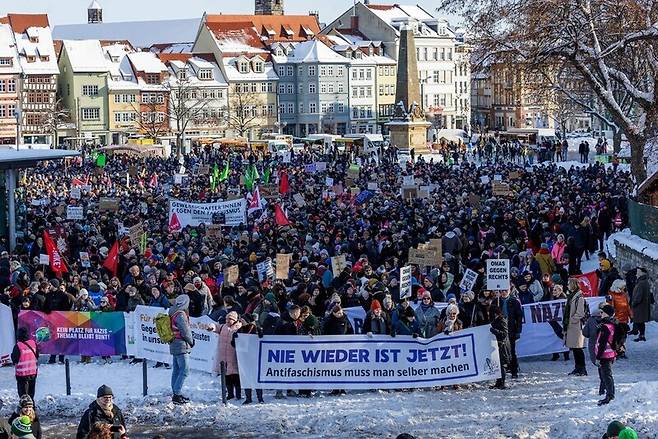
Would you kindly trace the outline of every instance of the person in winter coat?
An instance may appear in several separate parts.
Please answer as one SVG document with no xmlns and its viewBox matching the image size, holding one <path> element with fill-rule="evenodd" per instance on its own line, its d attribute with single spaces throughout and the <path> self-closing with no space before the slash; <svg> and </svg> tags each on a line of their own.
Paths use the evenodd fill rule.
<svg viewBox="0 0 658 439">
<path fill-rule="evenodd" d="M 11 359 L 15 366 L 15 373 L 17 385 L 18 396 L 28 395 L 34 399 L 36 382 L 38 371 L 38 364 L 39 350 L 35 340 L 30 339 L 27 327 L 20 327 L 17 332 L 17 341 L 11 353 Z"/>
<path fill-rule="evenodd" d="M 518 378 L 518 361 L 516 351 L 516 342 L 521 336 L 523 320 L 523 313 L 521 305 L 518 299 L 511 295 L 509 290 L 501 290 L 498 298 L 493 303 L 498 307 L 502 309 L 503 315 L 507 320 L 508 328 L 508 336 L 510 344 L 510 357 L 509 368 L 513 378 Z"/>
<path fill-rule="evenodd" d="M 241 399 L 241 388 L 240 384 L 236 350 L 235 349 L 234 334 L 243 326 L 237 313 L 233 311 L 227 314 L 226 319 L 226 323 L 216 325 L 212 324 L 208 326 L 207 330 L 219 334 L 217 353 L 213 370 L 217 375 L 221 375 L 221 362 L 224 362 L 225 368 L 227 392 L 227 399 Z"/>
<path fill-rule="evenodd" d="M 369 335 L 375 334 L 382 335 L 390 335 L 391 330 L 390 323 L 386 314 L 382 309 L 380 302 L 375 298 L 371 303 L 370 310 L 366 315 L 361 333 Z"/>
<path fill-rule="evenodd" d="M 551 250 L 551 256 L 556 267 L 556 272 L 558 268 L 567 268 L 568 264 L 568 258 L 564 258 L 566 248 L 567 246 L 564 234 L 559 234 L 556 241 L 553 245 L 553 247 Z"/>
<path fill-rule="evenodd" d="M 567 292 L 567 300 L 563 312 L 563 330 L 565 346 L 573 352 L 575 368 L 569 375 L 586 376 L 587 374 L 583 349 L 584 347 L 584 339 L 582 331 L 583 320 L 586 314 L 585 307 L 585 300 L 580 289 L 577 278 L 569 278 Z"/>
<path fill-rule="evenodd" d="M 152 306 L 167 309 L 172 305 L 166 295 L 163 294 L 157 286 L 151 287 L 151 298 L 147 306 Z"/>
<path fill-rule="evenodd" d="M 442 318 L 436 323 L 436 329 L 437 333 L 443 333 L 447 335 L 455 331 L 463 330 L 463 323 L 458 319 L 459 311 L 459 307 L 455 304 L 451 304 L 446 307 L 446 315 Z"/>
<path fill-rule="evenodd" d="M 446 272 L 442 272 L 439 277 L 439 288 L 441 295 L 437 296 L 438 302 L 444 301 L 450 293 L 458 297 L 460 292 L 458 286 L 454 282 L 454 275 L 450 273 Z M 443 300 L 440 299 L 443 297 Z"/>
<path fill-rule="evenodd" d="M 538 262 L 541 274 L 543 275 L 547 274 L 550 275 L 556 271 L 556 266 L 552 256 L 548 248 L 548 244 L 542 242 L 539 252 L 535 256 L 535 260 Z"/>
<path fill-rule="evenodd" d="M 90 431 L 93 425 L 98 422 L 119 427 L 119 435 L 126 435 L 126 423 L 123 415 L 119 407 L 113 404 L 113 393 L 111 388 L 105 384 L 99 387 L 96 400 L 90 404 L 87 410 L 83 413 L 77 430 L 76 439 L 85 439 Z"/>
<path fill-rule="evenodd" d="M 299 319 L 302 323 L 299 329 L 299 334 L 302 335 L 311 335 L 311 336 L 320 334 L 320 323 L 317 317 L 312 314 L 310 309 L 307 305 L 300 308 L 300 315 Z"/>
<path fill-rule="evenodd" d="M 269 292 L 264 297 L 254 310 L 253 315 L 259 328 L 262 328 L 265 321 L 269 313 L 273 312 L 274 313 L 279 314 L 279 310 L 276 304 L 276 298 L 273 293 Z"/>
<path fill-rule="evenodd" d="M 614 281 L 622 278 L 621 277 L 616 267 L 614 267 L 610 261 L 604 258 L 600 263 L 600 270 L 597 271 L 598 276 L 600 277 L 599 290 L 598 296 L 607 296 Z"/>
<path fill-rule="evenodd" d="M 624 330 L 624 335 L 618 354 L 618 358 L 627 358 L 625 344 L 626 334 L 630 331 L 631 309 L 628 294 L 626 290 L 626 284 L 624 280 L 616 279 L 610 288 L 610 295 L 612 298 L 612 304 L 615 310 L 615 317 L 616 319 Z"/>
<path fill-rule="evenodd" d="M 420 336 L 426 338 L 430 338 L 439 333 L 437 326 L 440 316 L 440 312 L 435 306 L 429 291 L 424 291 L 422 298 L 422 302 L 419 307 L 415 311 L 416 319 L 420 328 Z"/>
<path fill-rule="evenodd" d="M 459 319 L 462 321 L 464 329 L 475 326 L 476 320 L 476 304 L 474 300 L 474 293 L 471 291 L 467 291 L 461 295 L 461 302 L 459 305 L 461 318 Z"/>
<path fill-rule="evenodd" d="M 606 305 L 601 308 L 602 314 L 602 319 L 597 332 L 597 337 L 595 345 L 595 353 L 599 368 L 600 388 L 605 388 L 605 398 L 598 402 L 599 406 L 607 404 L 614 399 L 615 395 L 614 379 L 612 373 L 612 365 L 616 357 L 616 351 L 613 345 L 613 342 L 617 328 L 616 321 L 614 318 L 614 308 L 610 305 Z"/>
<path fill-rule="evenodd" d="M 535 303 L 534 297 L 532 293 L 529 289 L 529 284 L 522 280 L 519 284 L 517 289 L 515 293 L 522 305 Z"/>
<path fill-rule="evenodd" d="M 75 301 L 73 309 L 80 312 L 87 312 L 96 311 L 97 307 L 94 301 L 89 297 L 89 293 L 86 289 L 82 288 L 79 292 L 77 297 Z"/>
<path fill-rule="evenodd" d="M 74 303 L 74 298 L 65 291 L 64 285 L 60 285 L 59 280 L 53 278 L 50 282 L 50 286 L 44 304 L 44 312 L 49 313 L 53 311 L 71 311 Z M 59 358 L 56 358 L 56 355 L 50 355 L 48 362 L 50 364 L 54 364 L 57 360 L 60 364 L 64 364 L 64 355 L 59 355 Z"/>
<path fill-rule="evenodd" d="M 136 307 L 140 305 L 145 305 L 144 301 L 141 295 L 138 291 L 137 287 L 131 285 L 127 285 L 126 290 L 129 297 L 127 304 L 127 312 L 131 312 L 135 311 Z"/>
<path fill-rule="evenodd" d="M 525 271 L 523 274 L 523 281 L 527 284 L 528 290 L 532 295 L 533 299 L 533 303 L 541 301 L 544 294 L 543 286 L 539 280 L 533 276 L 533 274 L 529 271 Z"/>
<path fill-rule="evenodd" d="M 492 296 L 492 292 L 489 290 L 483 290 L 478 296 L 476 305 L 475 318 L 475 326 L 480 326 L 488 324 L 491 322 L 490 309 L 493 300 Z"/>
<path fill-rule="evenodd" d="M 416 318 L 414 310 L 411 306 L 407 306 L 400 314 L 399 318 L 394 325 L 394 329 L 391 335 L 411 335 L 417 337 L 420 333 L 420 327 Z"/>
<path fill-rule="evenodd" d="M 345 315 L 343 310 L 339 305 L 335 305 L 331 313 L 325 320 L 322 333 L 325 335 L 339 335 L 354 334 L 352 326 Z"/>
<path fill-rule="evenodd" d="M 30 419 L 32 432 L 33 436 L 37 439 L 42 439 L 42 432 L 39 417 L 35 410 L 33 400 L 29 395 L 22 395 L 19 400 L 17 411 L 12 414 L 8 419 L 9 424 L 13 424 L 16 419 L 22 416 L 26 416 Z"/>
<path fill-rule="evenodd" d="M 602 319 L 602 314 L 601 307 L 605 305 L 605 302 L 601 302 L 600 306 L 593 310 L 592 311 L 589 317 L 583 326 L 582 332 L 584 337 L 588 339 L 588 352 L 591 363 L 596 366 L 597 363 L 595 349 L 598 327 Z M 601 390 L 599 394 L 603 394 Z"/>
<path fill-rule="evenodd" d="M 503 314 L 502 309 L 497 306 L 493 305 L 491 309 L 492 318 L 490 331 L 496 338 L 498 346 L 501 369 L 501 377 L 497 379 L 492 388 L 505 389 L 506 367 L 510 365 L 511 359 L 511 351 L 509 339 L 508 324 L 507 320 Z"/>
<path fill-rule="evenodd" d="M 283 313 L 276 326 L 274 330 L 274 335 L 299 335 L 299 330 L 301 326 L 301 323 L 299 319 L 301 314 L 301 309 L 298 305 L 293 305 L 287 312 Z"/>
<path fill-rule="evenodd" d="M 190 300 L 189 309 L 189 313 L 190 317 L 201 317 L 206 311 L 205 307 L 206 303 L 206 296 L 199 292 L 196 288 L 192 283 L 187 283 L 184 287 L 184 293 L 188 296 Z"/>
<path fill-rule="evenodd" d="M 190 301 L 189 296 L 182 294 L 175 299 L 174 305 L 169 308 L 168 313 L 171 323 L 174 339 L 169 345 L 170 353 L 173 357 L 172 365 L 173 364 L 171 381 L 172 393 L 172 402 L 175 404 L 185 404 L 190 400 L 182 395 L 182 391 L 186 377 L 189 375 L 189 355 L 195 343 L 192 333 L 189 320 L 189 309 Z"/>
<path fill-rule="evenodd" d="M 445 298 L 444 294 L 435 284 L 433 280 L 430 276 L 426 276 L 423 280 L 423 285 L 424 289 L 430 293 L 433 302 L 444 302 Z"/>
<path fill-rule="evenodd" d="M 633 315 L 633 330 L 631 334 L 639 336 L 632 341 L 638 342 L 641 341 L 646 341 L 645 334 L 645 330 L 646 322 L 650 320 L 651 316 L 650 309 L 653 297 L 648 280 L 648 275 L 646 269 L 642 268 L 637 268 L 637 280 L 635 288 L 632 295 L 632 301 L 631 303 Z"/>
</svg>

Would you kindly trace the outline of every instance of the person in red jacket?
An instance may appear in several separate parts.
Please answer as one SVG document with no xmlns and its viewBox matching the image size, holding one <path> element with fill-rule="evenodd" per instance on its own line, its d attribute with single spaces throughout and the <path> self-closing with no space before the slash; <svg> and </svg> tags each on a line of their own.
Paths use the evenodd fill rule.
<svg viewBox="0 0 658 439">
<path fill-rule="evenodd" d="M 15 373 L 17 385 L 18 396 L 28 395 L 34 400 L 36 380 L 38 371 L 38 355 L 39 357 L 38 347 L 35 341 L 29 338 L 28 328 L 22 327 L 18 329 L 17 338 L 17 342 L 12 351 L 11 358 L 15 366 Z"/>
</svg>

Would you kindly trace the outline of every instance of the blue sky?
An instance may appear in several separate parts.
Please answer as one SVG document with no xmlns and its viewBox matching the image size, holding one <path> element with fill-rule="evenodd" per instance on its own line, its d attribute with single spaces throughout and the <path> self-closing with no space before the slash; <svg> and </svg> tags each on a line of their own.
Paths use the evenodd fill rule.
<svg viewBox="0 0 658 439">
<path fill-rule="evenodd" d="M 211 13 L 253 13 L 254 0 L 102 0 L 98 0 L 104 8 L 104 22 L 133 20 L 187 18 L 200 17 L 204 11 Z M 32 13 L 45 12 L 49 14 L 51 25 L 87 22 L 86 9 L 92 0 L 0 0 L 0 17 L 9 12 L 27 12 Z M 291 14 L 306 14 L 311 10 L 319 10 L 321 22 L 328 23 L 353 4 L 353 0 L 326 0 L 322 1 L 298 0 L 284 0 L 286 13 Z M 419 4 L 432 14 L 438 2 L 437 0 L 416 0 L 402 1 L 398 3 Z M 390 4 L 397 2 L 390 0 L 375 1 L 372 2 Z"/>
</svg>

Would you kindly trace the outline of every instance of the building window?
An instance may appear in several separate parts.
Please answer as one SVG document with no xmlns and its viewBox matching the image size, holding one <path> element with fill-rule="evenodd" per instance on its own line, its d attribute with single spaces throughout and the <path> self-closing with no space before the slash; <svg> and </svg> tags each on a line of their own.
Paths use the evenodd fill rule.
<svg viewBox="0 0 658 439">
<path fill-rule="evenodd" d="M 303 74 L 303 66 L 299 65 L 301 66 L 298 66 L 297 72 L 298 76 L 302 76 Z"/>
<path fill-rule="evenodd" d="M 294 114 L 294 103 L 288 103 L 287 106 L 287 113 L 292 114 Z"/>
<path fill-rule="evenodd" d="M 321 83 L 320 86 L 320 92 L 324 94 L 325 93 L 327 93 L 327 87 L 325 83 Z"/>
<path fill-rule="evenodd" d="M 7 91 L 10 92 L 15 92 L 16 90 L 16 80 L 14 79 L 11 79 L 7 80 Z"/>
<path fill-rule="evenodd" d="M 343 77 L 344 73 L 344 69 L 343 66 L 338 66 L 337 69 L 337 76 L 339 77 Z"/>
<path fill-rule="evenodd" d="M 331 77 L 335 76 L 334 75 L 334 67 L 332 66 L 328 66 L 327 69 L 327 75 Z"/>
<path fill-rule="evenodd" d="M 0 58 L 0 66 L 5 67 L 11 67 L 13 64 L 12 58 Z"/>
<path fill-rule="evenodd" d="M 344 103 L 340 102 L 337 105 L 337 112 L 339 113 L 343 113 L 344 111 Z"/>
<path fill-rule="evenodd" d="M 292 65 L 288 65 L 287 67 L 286 65 L 286 72 L 287 76 L 294 76 L 294 69 Z"/>
<path fill-rule="evenodd" d="M 303 114 L 304 112 L 304 105 L 303 103 L 299 103 L 299 105 L 298 110 L 299 114 Z"/>
<path fill-rule="evenodd" d="M 121 115 L 122 117 L 121 113 L 118 113 L 118 112 L 114 114 L 114 119 L 116 123 L 122 122 L 121 121 Z"/>
<path fill-rule="evenodd" d="M 294 94 L 294 85 L 291 83 L 287 84 L 286 85 L 286 93 L 289 94 Z"/>
<path fill-rule="evenodd" d="M 122 97 L 122 95 L 117 94 L 115 95 L 114 96 L 114 102 L 117 103 L 121 103 Z"/>
<path fill-rule="evenodd" d="M 338 86 L 337 92 L 340 93 L 344 93 L 344 85 L 341 81 L 340 83 L 339 81 Z"/>
<path fill-rule="evenodd" d="M 145 82 L 148 84 L 159 84 L 160 82 L 160 74 L 154 73 L 147 73 L 145 76 Z"/>
<path fill-rule="evenodd" d="M 315 83 L 310 83 L 309 86 L 309 93 L 314 94 L 317 92 L 317 87 Z"/>
<path fill-rule="evenodd" d="M 82 120 L 91 121 L 99 120 L 100 118 L 100 109 L 98 108 L 81 108 Z"/>
<path fill-rule="evenodd" d="M 353 107 L 352 111 L 352 115 L 354 119 L 358 119 L 359 117 L 359 108 L 357 107 Z"/>
<path fill-rule="evenodd" d="M 99 87 L 96 85 L 83 85 L 82 88 L 82 94 L 85 96 L 98 96 L 99 92 Z"/>
<path fill-rule="evenodd" d="M 267 92 L 272 93 L 274 88 L 274 86 L 272 82 L 268 82 L 267 85 Z"/>
<path fill-rule="evenodd" d="M 279 77 L 281 77 L 285 76 L 285 66 L 284 66 L 280 65 L 282 66 L 277 66 L 277 73 Z"/>
<path fill-rule="evenodd" d="M 328 93 L 334 93 L 335 89 L 334 83 L 328 83 L 327 85 L 327 89 Z"/>
<path fill-rule="evenodd" d="M 285 84 L 281 83 L 278 86 L 278 93 L 281 94 L 285 94 Z"/>
<path fill-rule="evenodd" d="M 316 76 L 316 66 L 308 66 L 309 76 Z"/>
<path fill-rule="evenodd" d="M 326 71 L 326 67 L 324 66 L 320 66 L 320 76 L 325 77 L 327 75 Z"/>
<path fill-rule="evenodd" d="M 322 114 L 326 114 L 327 112 L 327 103 L 321 103 L 321 112 Z"/>
<path fill-rule="evenodd" d="M 264 69 L 264 63 L 260 61 L 256 61 L 258 62 L 254 62 L 254 72 L 259 73 L 263 73 Z"/>
<path fill-rule="evenodd" d="M 248 62 L 244 61 L 242 61 L 238 63 L 239 71 L 241 73 L 248 73 L 249 71 L 249 66 Z"/>
<path fill-rule="evenodd" d="M 213 79 L 212 70 L 210 69 L 200 69 L 199 72 L 198 76 L 200 80 L 211 80 Z"/>
<path fill-rule="evenodd" d="M 309 112 L 312 114 L 316 114 L 317 112 L 317 103 L 313 102 L 309 103 Z"/>
<path fill-rule="evenodd" d="M 7 112 L 7 107 L 4 105 L 0 105 L 0 118 L 6 118 L 7 116 L 6 110 Z"/>
<path fill-rule="evenodd" d="M 6 91 L 5 86 L 5 82 L 4 80 L 0 80 L 0 92 L 4 92 Z"/>
</svg>

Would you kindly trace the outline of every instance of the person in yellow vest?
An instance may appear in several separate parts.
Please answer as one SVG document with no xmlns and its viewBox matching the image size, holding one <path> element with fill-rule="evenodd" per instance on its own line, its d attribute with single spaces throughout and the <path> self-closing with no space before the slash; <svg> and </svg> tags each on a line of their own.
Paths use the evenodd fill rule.
<svg viewBox="0 0 658 439">
<path fill-rule="evenodd" d="M 28 329 L 24 327 L 18 328 L 17 338 L 17 342 L 14 347 L 11 356 L 12 361 L 15 366 L 15 373 L 17 384 L 18 396 L 28 395 L 34 400 L 36 380 L 38 371 L 38 360 L 39 354 L 38 347 L 35 340 L 30 339 Z"/>
</svg>

